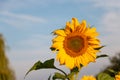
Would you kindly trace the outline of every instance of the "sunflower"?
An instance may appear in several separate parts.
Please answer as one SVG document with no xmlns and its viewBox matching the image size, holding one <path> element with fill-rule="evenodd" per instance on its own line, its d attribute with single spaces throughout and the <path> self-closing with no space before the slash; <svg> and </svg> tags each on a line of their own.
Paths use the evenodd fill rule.
<svg viewBox="0 0 120 80">
<path fill-rule="evenodd" d="M 92 76 L 83 76 L 81 80 L 96 80 L 96 78 Z"/>
<path fill-rule="evenodd" d="M 59 61 L 61 65 L 65 65 L 69 68 L 72 69 L 76 67 L 80 68 L 81 66 L 79 65 L 86 66 L 88 63 L 93 62 L 94 62 L 96 58 L 96 54 L 99 50 L 95 49 L 100 47 L 100 43 L 99 39 L 95 38 L 99 35 L 97 31 L 96 33 L 96 28 L 91 28 L 91 27 L 86 25 L 86 21 L 84 19 L 80 24 L 77 19 L 78 18 L 72 18 L 72 21 L 70 22 L 66 22 L 66 25 L 64 29 L 58 29 L 54 31 L 53 32 L 54 35 L 56 35 L 55 37 L 52 41 L 53 43 L 50 49 L 53 51 L 57 51 L 57 55 L 56 57 L 58 61 Z"/>
<path fill-rule="evenodd" d="M 115 76 L 115 80 L 120 80 L 120 72 L 116 75 Z"/>
</svg>

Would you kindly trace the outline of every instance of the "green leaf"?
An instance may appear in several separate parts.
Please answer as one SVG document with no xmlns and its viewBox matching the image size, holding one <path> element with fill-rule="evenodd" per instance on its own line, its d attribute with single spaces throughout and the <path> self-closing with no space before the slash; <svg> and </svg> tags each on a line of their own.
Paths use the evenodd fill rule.
<svg viewBox="0 0 120 80">
<path fill-rule="evenodd" d="M 104 54 L 100 55 L 98 55 L 97 58 L 106 57 L 108 57 L 108 55 Z"/>
<path fill-rule="evenodd" d="M 114 80 L 114 78 L 109 75 L 110 74 L 104 73 L 99 73 L 97 77 L 97 80 Z"/>
<path fill-rule="evenodd" d="M 55 69 L 56 67 L 54 65 L 54 59 L 49 59 L 51 60 L 47 60 L 43 63 L 40 61 L 36 62 L 29 70 L 26 74 L 25 76 L 29 74 L 28 73 L 34 70 L 45 69 L 51 68 Z"/>
<path fill-rule="evenodd" d="M 99 50 L 103 48 L 104 47 L 106 46 L 100 46 L 102 47 L 94 48 L 95 50 Z"/>
<path fill-rule="evenodd" d="M 43 64 L 43 63 L 39 61 L 35 63 L 29 70 L 26 74 L 25 76 L 30 72 L 34 70 L 37 70 L 41 68 Z"/>
<path fill-rule="evenodd" d="M 112 69 L 108 69 L 108 70 L 110 73 L 117 74 L 117 72 L 116 71 Z"/>
<path fill-rule="evenodd" d="M 54 65 L 54 59 L 50 59 L 50 60 L 45 61 L 42 66 L 42 68 L 56 68 Z"/>
<path fill-rule="evenodd" d="M 53 77 L 53 80 L 60 79 L 65 80 L 66 78 L 67 77 L 62 74 L 57 72 L 56 72 Z"/>
</svg>

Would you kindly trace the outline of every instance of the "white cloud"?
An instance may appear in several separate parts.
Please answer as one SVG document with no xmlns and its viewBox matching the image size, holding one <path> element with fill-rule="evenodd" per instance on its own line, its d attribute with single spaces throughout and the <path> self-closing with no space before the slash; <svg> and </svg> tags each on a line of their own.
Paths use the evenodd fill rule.
<svg viewBox="0 0 120 80">
<path fill-rule="evenodd" d="M 34 34 L 35 35 L 31 35 L 31 36 L 26 38 L 23 40 L 16 42 L 16 45 L 19 46 L 25 46 L 29 48 L 34 48 L 32 49 L 37 48 L 41 48 L 39 47 L 45 48 L 43 47 L 49 48 L 46 46 L 50 46 L 51 40 L 51 36 L 50 35 L 46 35 Z"/>
<path fill-rule="evenodd" d="M 45 19 L 35 16 L 34 16 L 27 14 L 18 14 L 6 11 L 1 11 L 0 13 L 0 17 L 1 15 L 0 21 L 8 24 L 15 27 L 19 28 L 24 27 L 22 28 L 29 26 L 30 28 L 30 24 L 31 26 L 33 22 L 33 24 L 38 23 L 39 24 L 40 23 L 44 23 L 47 21 Z"/>
<path fill-rule="evenodd" d="M 119 43 L 120 39 L 119 35 L 120 33 L 120 12 L 118 11 L 109 11 L 104 14 L 103 15 L 101 18 L 100 25 L 101 28 L 103 33 L 102 32 L 103 36 L 102 34 L 101 38 L 103 45 L 106 45 L 105 49 L 103 49 L 103 52 L 107 53 L 108 55 L 112 56 L 119 52 L 120 52 L 120 41 Z"/>
<path fill-rule="evenodd" d="M 3 4 L 1 6 L 0 4 L 1 8 L 0 9 L 3 10 L 12 10 L 26 8 L 33 8 L 35 6 L 44 7 L 50 4 L 56 3 L 54 4 L 59 4 L 64 3 L 69 1 L 61 0 L 7 0 L 1 3 Z M 0 2 L 1 2 L 1 1 L 0 0 Z"/>
<path fill-rule="evenodd" d="M 111 11 L 113 12 L 107 12 L 107 13 L 103 15 L 101 22 L 104 27 L 106 31 L 113 33 L 118 33 L 119 30 L 120 32 L 120 12 L 115 12 Z"/>
<path fill-rule="evenodd" d="M 97 7 L 101 7 L 105 9 L 109 9 L 118 8 L 120 9 L 120 0 L 91 0 L 94 2 L 94 6 Z"/>
<path fill-rule="evenodd" d="M 104 52 L 111 56 L 112 55 L 113 55 L 118 52 L 119 52 L 120 48 L 119 49 L 120 45 L 119 47 L 120 43 L 119 44 L 120 38 L 119 39 L 120 30 L 120 0 L 92 0 L 93 2 L 93 7 L 94 5 L 96 9 L 99 8 L 103 10 L 104 10 L 104 11 L 101 18 L 100 19 L 99 23 L 98 23 L 101 28 L 102 35 L 101 37 L 103 45 L 106 45 L 105 49 L 103 49 L 103 53 Z"/>
<path fill-rule="evenodd" d="M 44 5 L 43 2 L 44 1 L 34 0 L 7 0 L 3 2 L 2 0 L 2 5 L 0 5 L 1 6 L 0 9 L 3 10 L 11 10 L 25 8 L 30 8 L 34 6 L 35 5 L 42 5 L 40 6 Z M 0 2 L 1 2 L 1 1 L 0 0 Z"/>
<path fill-rule="evenodd" d="M 44 19 L 34 16 L 27 14 L 17 14 L 6 11 L 2 11 L 1 13 L 0 11 L 0 15 L 2 15 L 6 17 L 9 17 L 19 19 L 25 20 L 33 22 L 37 22 L 41 23 L 45 22 L 45 19 Z"/>
<path fill-rule="evenodd" d="M 29 9 L 34 7 L 35 6 L 41 7 L 45 7 L 52 4 L 59 4 L 72 3 L 76 3 L 74 4 L 78 3 L 76 4 L 84 2 L 86 2 L 84 3 L 89 2 L 93 2 L 93 5 L 96 7 L 101 7 L 105 9 L 110 9 L 110 10 L 114 8 L 120 8 L 120 4 L 119 6 L 120 2 L 120 0 L 90 0 L 92 1 L 84 0 L 5 0 L 7 1 L 3 1 L 2 4 L 1 6 L 0 4 L 0 8 L 3 8 L 0 10 L 8 10 L 9 11 L 19 9 L 25 8 Z"/>
</svg>

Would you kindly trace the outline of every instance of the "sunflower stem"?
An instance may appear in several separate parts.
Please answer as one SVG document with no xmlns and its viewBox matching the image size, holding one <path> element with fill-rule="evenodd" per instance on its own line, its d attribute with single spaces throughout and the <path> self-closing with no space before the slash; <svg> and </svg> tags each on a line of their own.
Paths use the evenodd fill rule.
<svg viewBox="0 0 120 80">
<path fill-rule="evenodd" d="M 64 71 L 58 68 L 54 68 L 57 70 L 61 72 L 65 75 L 68 80 L 71 80 L 66 76 L 68 76 Z"/>
</svg>

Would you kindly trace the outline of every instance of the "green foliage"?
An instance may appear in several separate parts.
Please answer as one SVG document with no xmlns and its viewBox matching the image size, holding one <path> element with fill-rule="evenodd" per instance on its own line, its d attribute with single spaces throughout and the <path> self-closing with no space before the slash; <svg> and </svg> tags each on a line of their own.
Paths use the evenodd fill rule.
<svg viewBox="0 0 120 80">
<path fill-rule="evenodd" d="M 99 73 L 97 77 L 97 80 L 114 80 L 114 78 L 109 75 L 110 74 L 104 73 Z"/>
<path fill-rule="evenodd" d="M 26 75 L 30 72 L 34 70 L 45 69 L 52 68 L 50 69 L 55 69 L 54 63 L 54 59 L 49 59 L 51 60 L 47 60 L 43 63 L 40 61 L 36 62 L 30 69 L 26 74 Z"/>
<path fill-rule="evenodd" d="M 3 38 L 1 34 L 0 35 L 0 80 L 15 80 L 14 72 L 9 68 L 9 62 L 5 54 L 5 43 Z"/>
<path fill-rule="evenodd" d="M 53 77 L 52 79 L 54 80 L 58 79 L 65 80 L 66 78 L 66 76 L 60 73 L 56 72 Z"/>
<path fill-rule="evenodd" d="M 76 67 L 72 69 L 71 68 L 71 73 L 78 73 L 79 71 L 80 70 Z"/>
<path fill-rule="evenodd" d="M 120 70 L 120 53 L 118 53 L 118 54 L 110 58 L 109 59 L 111 63 L 112 64 L 108 66 L 102 71 L 101 72 L 105 73 L 111 76 L 111 77 L 115 77 L 115 76 Z"/>
<path fill-rule="evenodd" d="M 62 80 L 65 80 L 66 79 L 70 80 L 71 76 L 72 76 L 78 72 L 79 72 L 77 67 L 71 70 L 71 73 L 67 75 L 63 70 L 59 69 L 58 68 L 54 66 L 54 59 L 46 60 L 45 62 L 42 63 L 41 61 L 36 62 L 29 70 L 26 74 L 25 76 L 27 76 L 29 74 L 29 72 L 33 71 L 33 70 L 40 70 L 40 69 L 55 69 L 61 72 L 61 73 L 58 73 L 58 72 L 55 73 L 52 78 L 53 80 L 56 80 L 56 79 L 62 79 Z M 51 77 L 51 75 L 49 77 L 48 80 L 50 80 Z M 61 74 L 61 73 L 63 73 Z"/>
<path fill-rule="evenodd" d="M 109 59 L 111 63 L 112 64 L 108 66 L 102 71 L 97 75 L 97 80 L 115 80 L 115 75 L 119 74 L 117 73 L 120 72 L 120 53 L 118 53 L 118 54 L 110 58 Z M 104 55 L 103 54 L 103 56 L 104 56 Z"/>
<path fill-rule="evenodd" d="M 104 54 L 100 55 L 97 55 L 96 59 L 97 58 L 108 57 L 108 55 Z M 99 50 L 103 48 L 104 47 L 106 46 L 100 46 L 102 47 L 94 48 L 95 50 Z"/>
<path fill-rule="evenodd" d="M 110 64 L 109 69 L 112 69 L 117 72 L 118 71 L 120 71 L 120 53 L 118 53 L 118 54 L 114 56 L 111 58 L 110 57 L 111 66 Z"/>
<path fill-rule="evenodd" d="M 69 75 L 68 73 L 68 78 L 71 80 L 73 79 L 71 78 L 78 78 L 75 76 L 79 73 L 79 69 L 76 67 L 71 70 L 70 71 Z"/>
</svg>

